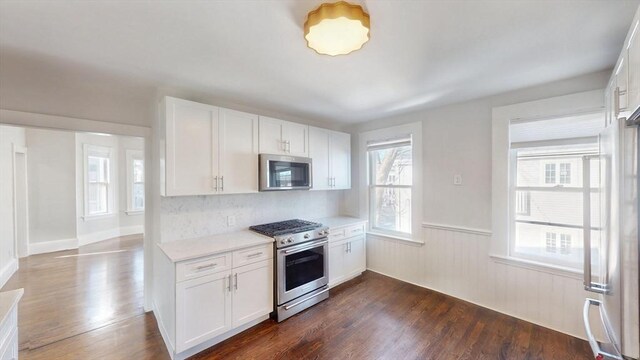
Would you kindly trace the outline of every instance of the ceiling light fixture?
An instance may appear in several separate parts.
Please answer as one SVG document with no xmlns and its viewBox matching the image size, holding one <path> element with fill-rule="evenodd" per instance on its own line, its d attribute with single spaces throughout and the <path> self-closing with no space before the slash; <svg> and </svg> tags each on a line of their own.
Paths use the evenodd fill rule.
<svg viewBox="0 0 640 360">
<path fill-rule="evenodd" d="M 325 3 L 321 5 L 316 9 L 308 13 L 307 19 L 304 25 L 305 38 L 308 46 L 318 53 L 332 56 L 348 54 L 359 49 L 369 40 L 370 20 L 369 14 L 366 13 L 361 6 L 348 3 L 344 1 L 333 3 Z"/>
</svg>

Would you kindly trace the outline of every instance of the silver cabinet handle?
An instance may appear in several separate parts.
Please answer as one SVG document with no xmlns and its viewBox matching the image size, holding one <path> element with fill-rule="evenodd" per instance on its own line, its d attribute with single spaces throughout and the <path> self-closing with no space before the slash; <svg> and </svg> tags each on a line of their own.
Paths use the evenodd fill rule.
<svg viewBox="0 0 640 360">
<path fill-rule="evenodd" d="M 231 292 L 231 274 L 229 274 L 228 277 L 228 284 L 227 288 L 228 292 Z"/>
<path fill-rule="evenodd" d="M 314 242 L 303 247 L 299 248 L 284 250 L 283 253 L 286 254 L 290 254 L 299 252 L 317 247 L 319 245 L 323 245 L 328 243 L 328 240 L 324 240 L 322 241 Z"/>
<path fill-rule="evenodd" d="M 328 288 L 324 290 L 305 298 L 297 302 L 290 305 L 285 306 L 284 309 L 287 310 L 288 310 L 307 301 L 324 293 L 330 290 Z"/>
<path fill-rule="evenodd" d="M 218 177 L 216 176 L 214 177 L 212 177 L 212 190 L 218 191 Z"/>
<path fill-rule="evenodd" d="M 291 151 L 291 145 L 289 140 L 286 140 L 285 143 L 285 151 L 288 153 L 292 152 Z"/>
<path fill-rule="evenodd" d="M 251 258 L 256 257 L 262 255 L 262 252 L 257 252 L 259 253 L 256 253 L 252 254 L 246 256 L 249 258 Z"/>
<path fill-rule="evenodd" d="M 331 187 L 332 187 L 332 178 L 330 177 L 328 177 L 328 186 Z"/>
<path fill-rule="evenodd" d="M 598 306 L 600 312 L 601 318 L 605 319 L 606 317 L 601 309 L 602 301 L 586 298 L 583 308 L 583 320 L 586 334 L 589 344 L 596 359 L 604 358 L 608 359 L 612 359 L 623 360 L 623 358 L 619 355 L 608 353 L 602 350 L 599 345 L 593 334 L 590 326 L 589 317 L 589 310 L 590 306 Z M 607 328 L 607 337 L 609 337 L 609 333 Z M 605 325 L 606 328 L 606 322 Z"/>
<path fill-rule="evenodd" d="M 220 191 L 224 191 L 224 176 L 221 176 L 220 179 L 221 182 Z"/>
<path fill-rule="evenodd" d="M 590 174 L 590 156 L 583 156 L 582 160 L 583 162 L 583 230 L 583 245 L 584 249 L 583 272 L 584 277 L 583 282 L 585 290 L 597 293 L 607 293 L 608 289 L 607 285 L 603 283 L 595 283 L 592 281 L 591 252 L 591 207 Z"/>
<path fill-rule="evenodd" d="M 198 266 L 196 268 L 197 271 L 205 270 L 206 269 L 213 268 L 218 265 L 216 264 L 218 263 L 210 263 L 210 264 Z"/>
<path fill-rule="evenodd" d="M 238 273 L 234 274 L 234 289 L 237 290 L 238 288 L 238 274 L 236 274 Z"/>
</svg>

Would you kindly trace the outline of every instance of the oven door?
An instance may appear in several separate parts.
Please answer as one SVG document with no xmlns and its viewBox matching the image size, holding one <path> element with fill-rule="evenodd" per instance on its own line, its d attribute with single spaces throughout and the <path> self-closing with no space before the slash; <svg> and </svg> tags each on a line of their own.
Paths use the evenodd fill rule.
<svg viewBox="0 0 640 360">
<path fill-rule="evenodd" d="M 277 300 L 277 304 L 280 305 L 297 298 L 323 286 L 328 284 L 328 241 L 327 238 L 278 250 L 277 255 L 277 285 L 278 289 Z"/>
<path fill-rule="evenodd" d="M 263 154 L 259 154 L 260 191 L 285 190 L 309 190 L 312 186 L 312 161 L 310 158 Z"/>
</svg>

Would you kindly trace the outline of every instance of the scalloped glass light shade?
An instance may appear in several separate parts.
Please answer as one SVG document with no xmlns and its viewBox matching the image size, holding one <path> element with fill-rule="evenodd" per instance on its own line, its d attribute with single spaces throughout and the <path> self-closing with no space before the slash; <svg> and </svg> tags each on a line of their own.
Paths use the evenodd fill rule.
<svg viewBox="0 0 640 360">
<path fill-rule="evenodd" d="M 309 13 L 305 25 L 305 38 L 307 41 L 307 45 L 318 53 L 332 56 L 348 54 L 361 48 L 369 39 L 369 15 L 358 5 L 353 5 L 343 1 L 331 4 L 323 4 L 315 10 Z"/>
</svg>

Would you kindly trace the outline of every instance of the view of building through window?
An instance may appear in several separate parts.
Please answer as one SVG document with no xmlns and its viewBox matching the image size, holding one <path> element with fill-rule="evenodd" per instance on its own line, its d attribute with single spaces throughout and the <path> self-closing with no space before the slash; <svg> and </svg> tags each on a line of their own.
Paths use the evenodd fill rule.
<svg viewBox="0 0 640 360">
<path fill-rule="evenodd" d="M 108 213 L 108 196 L 110 178 L 109 177 L 109 160 L 108 156 L 87 156 L 87 186 L 88 198 L 87 202 L 88 206 L 87 213 L 91 215 L 105 214 Z"/>
<path fill-rule="evenodd" d="M 582 263 L 583 255 L 582 241 L 571 241 L 583 238 L 583 203 L 585 182 L 583 178 L 584 167 L 588 166 L 591 215 L 591 237 L 596 244 L 599 234 L 599 195 L 598 191 L 599 173 L 598 147 L 597 143 L 574 145 L 562 145 L 517 149 L 515 167 L 515 213 L 513 217 L 514 237 L 512 252 L 516 255 L 564 266 L 580 268 Z"/>
<path fill-rule="evenodd" d="M 371 224 L 374 229 L 391 232 L 406 234 L 411 234 L 411 215 L 412 165 L 412 148 L 409 141 L 398 144 L 369 150 L 370 186 Z"/>
</svg>

